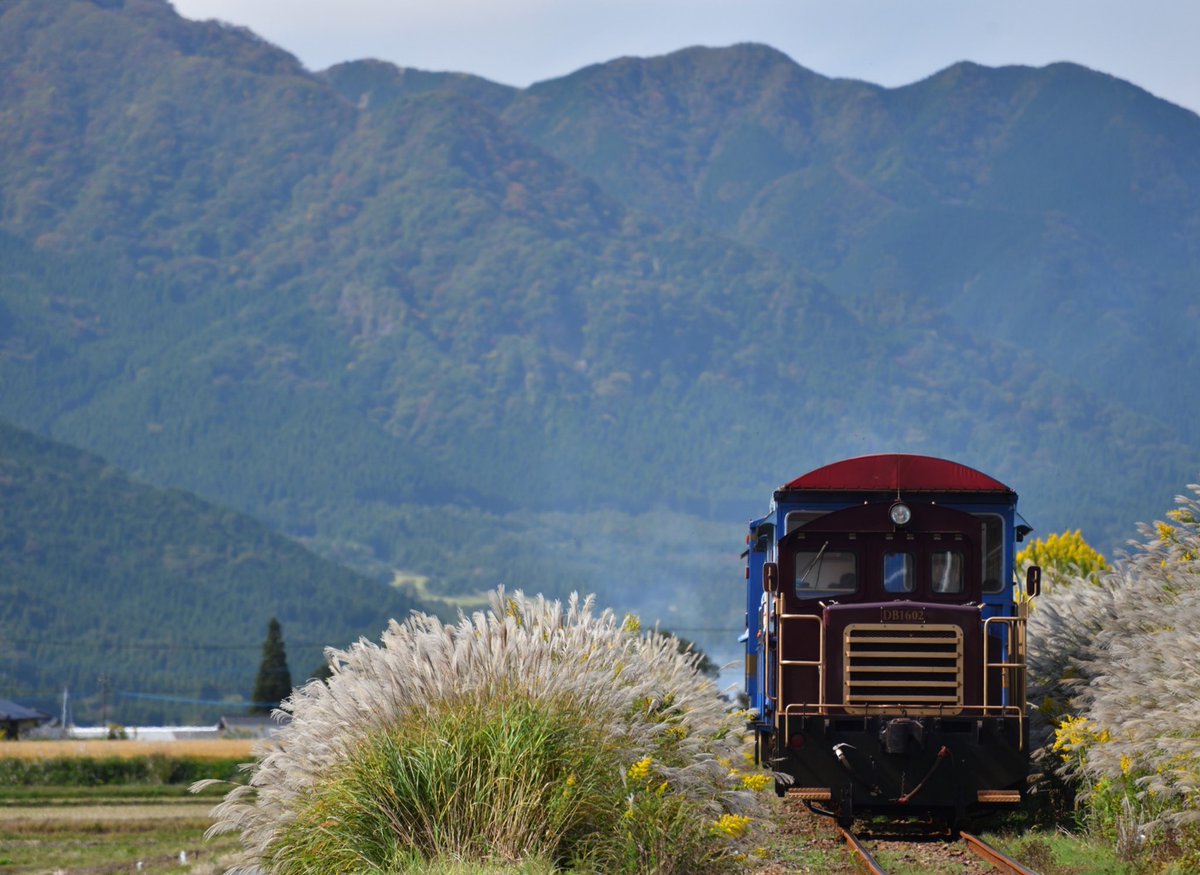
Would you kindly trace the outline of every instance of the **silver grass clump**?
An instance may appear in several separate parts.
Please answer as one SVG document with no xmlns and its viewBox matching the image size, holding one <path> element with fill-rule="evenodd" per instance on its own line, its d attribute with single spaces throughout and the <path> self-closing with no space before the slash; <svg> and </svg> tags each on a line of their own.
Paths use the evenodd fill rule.
<svg viewBox="0 0 1200 875">
<path fill-rule="evenodd" d="M 535 702 L 570 702 L 605 726 L 624 757 L 623 770 L 659 753 L 669 731 L 673 766 L 655 758 L 655 778 L 694 801 L 715 821 L 726 815 L 759 817 L 763 809 L 759 794 L 746 790 L 730 763 L 741 758 L 743 717 L 732 713 L 711 682 L 696 669 L 696 655 L 678 653 L 674 639 L 658 634 L 640 634 L 634 618 L 619 619 L 609 610 L 596 613 L 592 598 L 572 595 L 567 604 L 500 590 L 490 596 L 490 608 L 447 625 L 432 615 L 415 613 L 403 623 L 392 621 L 378 644 L 363 639 L 345 650 L 327 650 L 332 677 L 300 687 L 280 709 L 292 718 L 273 741 L 256 750 L 257 762 L 249 766 L 249 785 L 233 788 L 213 812 L 215 822 L 209 833 L 240 832 L 244 850 L 231 872 L 271 871 L 270 852 L 297 812 L 372 736 L 414 713 L 432 714 L 452 703 L 487 707 L 492 697 L 517 691 Z"/>
<path fill-rule="evenodd" d="M 1111 625 L 1119 603 L 1126 594 L 1121 569 L 1088 577 L 1059 575 L 1054 586 L 1047 589 L 1035 604 L 1028 621 L 1029 656 L 1029 699 L 1036 708 L 1034 728 L 1039 744 L 1044 744 L 1052 734 L 1055 725 L 1063 715 L 1079 713 L 1078 693 L 1094 678 L 1096 672 L 1107 672 L 1110 667 L 1095 659 L 1097 642 Z"/>
<path fill-rule="evenodd" d="M 1200 485 L 1188 485 L 1191 495 L 1179 496 L 1168 521 L 1140 527 L 1145 540 L 1111 570 L 1092 581 L 1078 579 L 1055 588 L 1040 600 L 1029 623 L 1031 687 L 1035 702 L 1044 701 L 1052 718 L 1072 715 L 1057 729 L 1058 752 L 1090 786 L 1130 786 L 1134 802 L 1133 816 L 1142 830 L 1157 825 L 1177 826 L 1200 819 L 1200 585 Z"/>
</svg>

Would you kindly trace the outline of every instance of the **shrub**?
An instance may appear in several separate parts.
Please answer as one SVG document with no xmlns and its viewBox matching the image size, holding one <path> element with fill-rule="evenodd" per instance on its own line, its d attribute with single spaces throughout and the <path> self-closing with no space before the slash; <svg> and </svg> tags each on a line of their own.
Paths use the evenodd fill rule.
<svg viewBox="0 0 1200 875">
<path fill-rule="evenodd" d="M 730 712 L 711 681 L 697 670 L 697 655 L 679 653 L 674 639 L 640 631 L 636 619 L 594 612 L 591 600 L 573 596 L 567 604 L 500 591 L 492 595 L 491 609 L 449 625 L 422 613 L 390 626 L 379 645 L 364 640 L 345 651 L 330 651 L 331 678 L 302 686 L 283 707 L 293 717 L 277 738 L 277 748 L 262 750 L 246 787 L 234 788 L 216 810 L 213 832 L 240 831 L 246 853 L 239 864 L 275 873 L 403 871 L 435 861 L 561 865 L 601 872 L 702 872 L 739 858 L 762 811 L 761 794 L 730 766 L 744 748 L 740 716 Z"/>
<path fill-rule="evenodd" d="M 148 755 L 136 757 L 57 757 L 39 760 L 15 757 L 0 759 L 0 787 L 17 786 L 86 786 L 136 784 L 156 785 L 163 784 L 190 784 L 200 780 L 229 780 L 239 773 L 239 760 L 218 759 L 177 756 Z"/>
</svg>

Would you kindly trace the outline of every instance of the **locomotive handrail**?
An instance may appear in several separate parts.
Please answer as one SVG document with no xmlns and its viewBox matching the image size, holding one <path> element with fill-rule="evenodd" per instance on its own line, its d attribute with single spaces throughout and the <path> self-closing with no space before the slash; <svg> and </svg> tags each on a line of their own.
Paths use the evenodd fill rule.
<svg viewBox="0 0 1200 875">
<path fill-rule="evenodd" d="M 862 703 L 850 711 L 844 703 L 830 704 L 825 699 L 825 684 L 826 628 L 820 616 L 811 614 L 782 613 L 784 596 L 780 593 L 777 598 L 777 652 L 774 696 L 768 697 L 774 702 L 775 731 L 787 730 L 782 722 L 792 716 L 866 716 L 876 709 L 884 714 L 898 705 L 904 710 L 916 710 L 899 703 Z M 1016 661 L 989 661 L 985 656 L 982 663 L 982 703 L 978 705 L 961 703 L 954 706 L 958 713 L 985 716 L 1016 717 L 1022 729 L 1025 717 L 1024 702 L 993 705 L 989 702 L 989 671 L 993 669 L 1018 671 L 1024 673 L 1027 669 L 1021 638 L 1026 618 L 1019 617 L 992 617 L 984 621 L 984 641 L 992 624 L 1004 627 L 1004 639 L 1008 653 L 1017 657 Z M 818 688 L 818 702 L 792 703 L 780 707 L 785 667 L 816 669 Z M 793 621 L 816 623 L 818 628 L 818 654 L 816 660 L 785 659 L 786 626 Z M 942 713 L 946 708 L 931 703 L 921 709 Z M 1023 683 L 1013 685 L 1021 699 Z"/>
<path fill-rule="evenodd" d="M 969 716 L 986 717 L 1022 717 L 1022 710 L 1014 705 L 990 705 L 953 704 L 953 714 L 948 707 L 933 703 L 916 705 L 890 701 L 849 706 L 839 703 L 826 703 L 818 706 L 804 703 L 788 704 L 781 713 L 791 716 L 810 716 L 862 718 L 900 714 L 906 716 L 957 717 Z"/>
<path fill-rule="evenodd" d="M 989 701 L 989 673 L 993 668 L 1002 671 L 1002 688 L 1013 689 L 1015 693 L 1018 724 L 1019 750 L 1024 750 L 1025 690 L 1025 674 L 1027 670 L 1026 653 L 1023 645 L 1026 617 L 1019 616 L 996 616 L 988 618 L 983 623 L 983 642 L 982 682 L 984 713 L 988 714 L 991 708 Z M 987 658 L 987 645 L 989 628 L 993 623 L 1004 627 L 1003 641 L 1010 660 L 992 661 Z M 1019 675 L 1016 683 L 1009 685 L 1007 673 L 1010 669 Z M 1002 715 L 1012 706 L 1002 705 L 996 706 Z"/>
<path fill-rule="evenodd" d="M 825 626 L 820 616 L 809 614 L 792 614 L 783 612 L 784 597 L 782 593 L 776 596 L 777 601 L 776 618 L 778 622 L 777 641 L 778 656 L 776 660 L 775 709 L 775 733 L 782 731 L 786 734 L 786 725 L 780 726 L 781 719 L 785 721 L 793 705 L 787 705 L 781 710 L 778 706 L 783 689 L 783 677 L 785 667 L 815 668 L 817 673 L 818 709 L 823 712 L 825 707 L 825 687 L 824 676 L 825 654 Z M 785 638 L 784 630 L 786 621 L 794 620 L 816 622 L 818 629 L 818 658 L 814 660 L 783 659 Z"/>
</svg>

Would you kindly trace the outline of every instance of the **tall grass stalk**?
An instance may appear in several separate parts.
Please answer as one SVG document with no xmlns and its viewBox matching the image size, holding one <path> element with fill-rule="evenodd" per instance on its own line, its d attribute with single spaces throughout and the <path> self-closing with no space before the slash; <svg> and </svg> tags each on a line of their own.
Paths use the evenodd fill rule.
<svg viewBox="0 0 1200 875">
<path fill-rule="evenodd" d="M 1200 815 L 1200 616 L 1200 486 L 1191 485 L 1189 495 L 1178 497 L 1166 520 L 1142 528 L 1143 539 L 1110 570 L 1091 577 L 1062 581 L 1041 598 L 1029 621 L 1031 688 L 1046 718 L 1044 754 L 1075 782 L 1093 823 L 1129 850 L 1164 836 L 1173 844 L 1193 842 Z"/>
<path fill-rule="evenodd" d="M 763 809 L 758 792 L 746 789 L 733 763 L 743 758 L 742 716 L 732 714 L 712 683 L 668 636 L 641 633 L 632 619 L 594 610 L 592 600 L 573 596 L 566 604 L 497 591 L 490 607 L 450 625 L 422 613 L 390 625 L 379 644 L 361 641 L 345 651 L 329 651 L 332 678 L 307 684 L 282 706 L 293 718 L 252 767 L 248 786 L 233 789 L 216 809 L 213 832 L 240 831 L 245 851 L 237 869 L 280 873 L 404 871 L 436 859 L 473 863 L 538 861 L 606 872 L 698 872 L 721 867 L 743 854 Z"/>
</svg>

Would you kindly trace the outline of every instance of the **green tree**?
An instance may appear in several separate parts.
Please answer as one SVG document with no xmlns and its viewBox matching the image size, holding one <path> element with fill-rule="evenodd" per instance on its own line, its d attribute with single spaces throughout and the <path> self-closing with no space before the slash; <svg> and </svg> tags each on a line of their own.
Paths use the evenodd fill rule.
<svg viewBox="0 0 1200 875">
<path fill-rule="evenodd" d="M 262 656 L 255 684 L 252 698 L 251 713 L 268 713 L 292 693 L 292 684 L 280 623 L 273 616 L 269 622 L 267 635 L 262 648 Z"/>
</svg>

